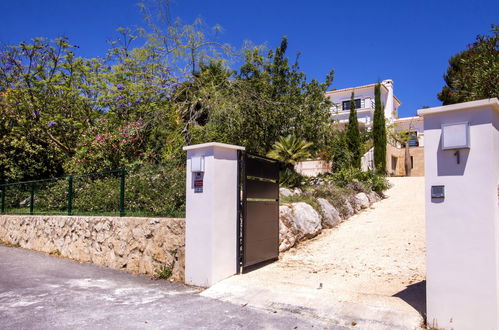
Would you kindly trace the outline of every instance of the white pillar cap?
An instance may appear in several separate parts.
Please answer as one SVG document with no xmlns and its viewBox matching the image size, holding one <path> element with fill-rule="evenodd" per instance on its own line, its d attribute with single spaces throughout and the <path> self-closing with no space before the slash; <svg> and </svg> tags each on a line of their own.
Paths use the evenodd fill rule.
<svg viewBox="0 0 499 330">
<path fill-rule="evenodd" d="M 196 144 L 197 145 L 184 146 L 183 149 L 185 151 L 195 150 L 207 148 L 220 148 L 234 150 L 245 150 L 245 147 L 234 145 L 227 144 L 215 142 L 208 142 L 210 143 Z"/>
</svg>

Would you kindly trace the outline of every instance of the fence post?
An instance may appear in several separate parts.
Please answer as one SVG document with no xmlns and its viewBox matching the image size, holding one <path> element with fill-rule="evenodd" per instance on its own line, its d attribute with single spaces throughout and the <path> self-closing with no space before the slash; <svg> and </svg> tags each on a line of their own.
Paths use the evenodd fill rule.
<svg viewBox="0 0 499 330">
<path fill-rule="evenodd" d="M 35 187 L 36 183 L 34 182 L 31 183 L 30 201 L 30 215 L 33 215 L 34 211 L 34 199 Z"/>
<path fill-rule="evenodd" d="M 4 186 L 2 186 L 2 190 L 1 203 L 1 212 L 2 214 L 5 213 L 5 197 L 6 187 Z"/>
<path fill-rule="evenodd" d="M 73 176 L 71 175 L 69 176 L 68 177 L 68 188 L 67 207 L 67 213 L 68 215 L 72 215 L 73 203 Z"/>
<path fill-rule="evenodd" d="M 123 169 L 120 169 L 120 203 L 119 208 L 120 206 L 120 217 L 121 217 L 125 216 L 125 169 L 121 168 Z"/>
</svg>

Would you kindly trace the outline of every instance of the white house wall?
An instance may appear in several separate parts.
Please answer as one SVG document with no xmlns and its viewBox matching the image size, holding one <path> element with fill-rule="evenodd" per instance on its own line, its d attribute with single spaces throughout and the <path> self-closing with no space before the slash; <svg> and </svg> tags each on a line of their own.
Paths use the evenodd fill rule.
<svg viewBox="0 0 499 330">
<path fill-rule="evenodd" d="M 349 114 L 349 110 L 342 110 L 342 103 L 351 99 L 352 90 L 353 91 L 355 99 L 361 99 L 364 104 L 361 108 L 357 109 L 359 121 L 369 125 L 372 122 L 373 112 L 367 113 L 364 117 L 359 113 L 359 109 L 370 109 L 374 110 L 374 103 L 375 99 L 374 94 L 374 83 L 373 85 L 350 89 L 339 91 L 333 91 L 326 93 L 333 104 L 331 110 L 332 118 L 341 122 L 345 122 L 348 121 Z M 397 116 L 399 103 L 394 97 L 392 102 L 386 102 L 389 94 L 385 86 L 381 88 L 381 102 L 385 105 L 389 103 L 392 105 L 390 110 L 385 110 L 385 117 L 391 120 Z"/>
</svg>

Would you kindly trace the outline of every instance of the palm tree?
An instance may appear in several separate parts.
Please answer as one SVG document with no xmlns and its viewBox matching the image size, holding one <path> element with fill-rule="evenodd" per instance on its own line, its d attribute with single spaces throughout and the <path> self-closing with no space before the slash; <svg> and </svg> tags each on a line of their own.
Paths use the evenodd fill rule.
<svg viewBox="0 0 499 330">
<path fill-rule="evenodd" d="M 311 158 L 311 154 L 308 149 L 314 144 L 298 138 L 294 135 L 291 134 L 286 137 L 279 137 L 279 141 L 275 142 L 273 145 L 273 149 L 269 152 L 268 152 L 267 156 L 274 159 L 294 165 L 297 162 L 307 158 Z"/>
</svg>

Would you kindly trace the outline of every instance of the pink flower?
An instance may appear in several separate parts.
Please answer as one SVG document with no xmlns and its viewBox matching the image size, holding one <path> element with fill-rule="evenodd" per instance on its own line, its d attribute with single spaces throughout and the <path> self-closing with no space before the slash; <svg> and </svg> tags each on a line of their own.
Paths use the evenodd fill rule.
<svg viewBox="0 0 499 330">
<path fill-rule="evenodd" d="M 120 142 L 124 143 L 128 142 L 124 139 Z"/>
</svg>

